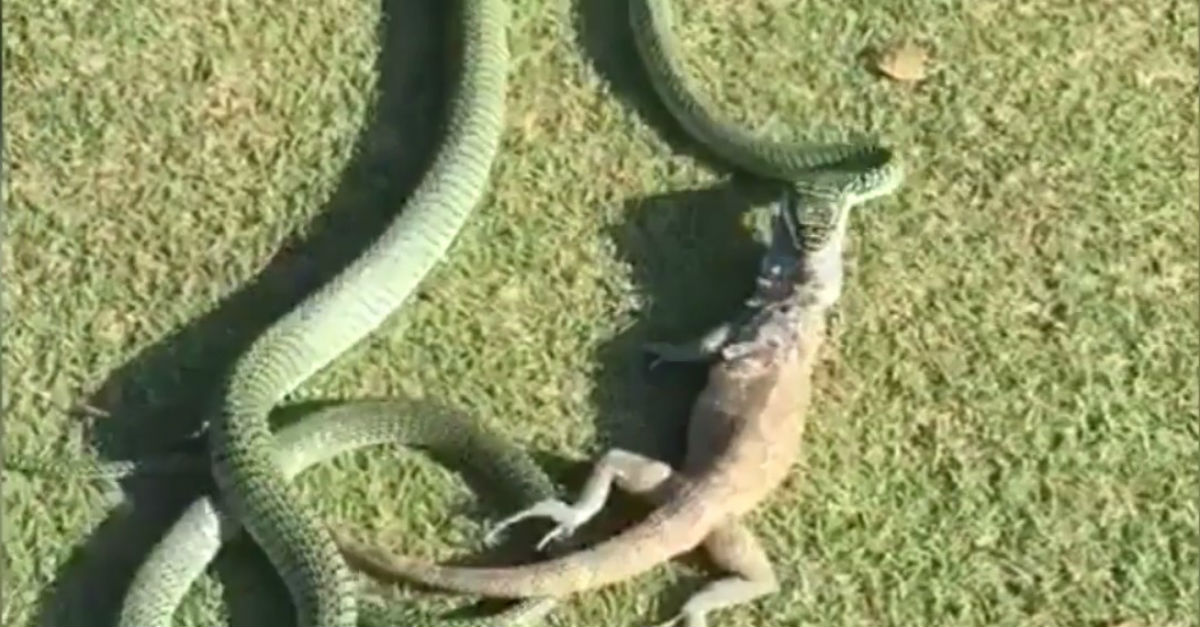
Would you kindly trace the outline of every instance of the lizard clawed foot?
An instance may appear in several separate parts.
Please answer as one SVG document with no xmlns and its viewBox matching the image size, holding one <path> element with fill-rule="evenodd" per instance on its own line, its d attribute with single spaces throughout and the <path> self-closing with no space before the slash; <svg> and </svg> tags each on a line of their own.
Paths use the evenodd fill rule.
<svg viewBox="0 0 1200 627">
<path fill-rule="evenodd" d="M 680 344 L 664 342 L 648 342 L 642 346 L 642 350 L 651 355 L 653 359 L 647 368 L 652 370 L 668 362 L 703 362 L 711 359 L 716 352 L 696 343 L 686 344 Z"/>
<path fill-rule="evenodd" d="M 669 360 L 665 355 L 670 354 L 676 346 L 662 342 L 650 342 L 642 345 L 642 350 L 650 356 L 651 360 L 647 367 L 648 370 L 653 371 Z"/>
<path fill-rule="evenodd" d="M 485 537 L 485 542 L 493 545 L 497 543 L 501 534 L 510 526 L 522 520 L 529 518 L 549 518 L 560 524 L 541 538 L 535 548 L 542 550 L 546 545 L 555 540 L 572 534 L 576 529 L 590 518 L 587 514 L 558 499 L 548 499 L 539 502 L 498 522 L 488 533 Z"/>
<path fill-rule="evenodd" d="M 650 353 L 655 358 L 648 368 L 653 369 L 665 362 L 689 363 L 709 362 L 718 357 L 722 348 L 729 340 L 734 331 L 735 327 L 732 323 L 726 322 L 714 327 L 700 337 L 684 343 L 650 342 L 643 344 L 643 351 Z"/>
</svg>

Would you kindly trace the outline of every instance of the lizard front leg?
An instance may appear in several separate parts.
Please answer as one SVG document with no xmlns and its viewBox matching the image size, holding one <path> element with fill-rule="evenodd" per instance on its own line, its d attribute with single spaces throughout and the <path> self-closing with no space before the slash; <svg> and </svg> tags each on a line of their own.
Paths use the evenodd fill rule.
<svg viewBox="0 0 1200 627">
<path fill-rule="evenodd" d="M 707 627 L 707 614 L 715 610 L 745 603 L 776 591 L 778 584 L 767 554 L 755 536 L 742 522 L 735 520 L 726 523 L 714 530 L 704 541 L 703 547 L 716 567 L 731 574 L 707 584 L 689 598 L 676 615 L 654 627 L 667 627 L 682 620 L 685 627 Z"/>
<path fill-rule="evenodd" d="M 498 522 L 488 534 L 487 542 L 495 542 L 503 531 L 520 520 L 537 517 L 550 518 L 559 524 L 536 544 L 539 551 L 553 540 L 570 535 L 579 527 L 591 519 L 603 508 L 614 482 L 624 491 L 633 494 L 649 495 L 667 484 L 674 472 L 668 464 L 636 453 L 621 449 L 612 449 L 596 463 L 578 498 L 573 505 L 557 499 L 543 500 Z"/>
<path fill-rule="evenodd" d="M 651 370 L 664 362 L 701 362 L 713 360 L 719 353 L 721 348 L 731 336 L 733 325 L 727 322 L 716 326 L 699 338 L 684 343 L 650 342 L 644 345 L 643 350 L 653 355 L 654 359 L 650 365 Z"/>
</svg>

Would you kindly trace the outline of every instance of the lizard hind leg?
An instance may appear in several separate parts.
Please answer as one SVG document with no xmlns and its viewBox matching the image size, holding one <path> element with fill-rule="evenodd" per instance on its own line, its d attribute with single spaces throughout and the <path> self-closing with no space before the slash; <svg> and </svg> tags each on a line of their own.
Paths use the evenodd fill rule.
<svg viewBox="0 0 1200 627">
<path fill-rule="evenodd" d="M 647 494 L 664 485 L 673 475 L 673 471 L 668 464 L 642 455 L 621 449 L 612 449 L 596 463 L 577 500 L 572 505 L 557 499 L 543 500 L 498 522 L 489 532 L 487 538 L 488 542 L 494 542 L 505 529 L 519 521 L 529 518 L 548 518 L 556 522 L 557 526 L 543 537 L 536 546 L 541 551 L 550 542 L 570 535 L 578 528 L 590 520 L 603 508 L 614 482 L 623 490 L 635 494 Z"/>
<path fill-rule="evenodd" d="M 715 610 L 742 604 L 774 592 L 778 589 L 778 584 L 767 554 L 751 531 L 741 521 L 731 521 L 714 530 L 706 539 L 703 546 L 714 565 L 730 574 L 707 584 L 689 598 L 675 616 L 654 627 L 667 627 L 681 622 L 686 627 L 706 627 L 708 614 Z"/>
</svg>

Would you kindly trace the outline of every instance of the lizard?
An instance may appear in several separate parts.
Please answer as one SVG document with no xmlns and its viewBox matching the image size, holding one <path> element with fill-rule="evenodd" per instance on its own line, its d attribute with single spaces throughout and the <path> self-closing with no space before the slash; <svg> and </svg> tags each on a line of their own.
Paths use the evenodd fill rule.
<svg viewBox="0 0 1200 627">
<path fill-rule="evenodd" d="M 785 480 L 798 453 L 811 393 L 810 379 L 825 332 L 825 315 L 841 296 L 844 270 L 842 258 L 850 209 L 858 203 L 894 189 L 900 179 L 892 172 L 866 186 L 850 185 L 831 190 L 814 187 L 806 194 L 796 186 L 786 188 L 772 211 L 772 243 L 762 262 L 754 296 L 747 304 L 746 315 L 687 345 L 651 344 L 646 348 L 664 361 L 711 361 L 708 381 L 692 408 L 684 463 L 677 470 L 661 461 L 619 448 L 608 451 L 597 463 L 573 505 L 557 499 L 545 499 L 498 522 L 488 536 L 493 539 L 518 520 L 547 517 L 558 524 L 538 542 L 539 550 L 553 540 L 568 536 L 600 512 L 613 486 L 647 500 L 656 507 L 644 520 L 595 546 L 536 563 L 498 568 L 469 568 L 434 565 L 421 560 L 387 554 L 338 529 L 332 533 L 349 565 L 379 578 L 407 580 L 464 593 L 503 598 L 558 597 L 614 583 L 642 573 L 678 555 L 702 546 L 714 565 L 728 573 L 699 589 L 662 627 L 681 621 L 689 627 L 703 627 L 711 611 L 752 601 L 779 589 L 769 556 L 742 519 Z"/>
</svg>

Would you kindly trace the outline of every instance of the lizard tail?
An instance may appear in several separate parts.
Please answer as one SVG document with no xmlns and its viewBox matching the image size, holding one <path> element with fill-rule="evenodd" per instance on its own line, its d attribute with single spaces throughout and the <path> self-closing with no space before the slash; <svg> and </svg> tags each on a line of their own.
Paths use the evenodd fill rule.
<svg viewBox="0 0 1200 627">
<path fill-rule="evenodd" d="M 460 593 L 503 598 L 558 597 L 610 584 L 636 576 L 701 544 L 714 522 L 710 520 L 712 508 L 695 506 L 693 501 L 691 506 L 665 504 L 640 523 L 617 535 L 592 547 L 544 561 L 509 567 L 466 567 L 444 566 L 405 556 L 394 555 L 354 540 L 341 533 L 334 533 L 338 543 L 351 566 L 382 580 L 403 580 Z"/>
</svg>

